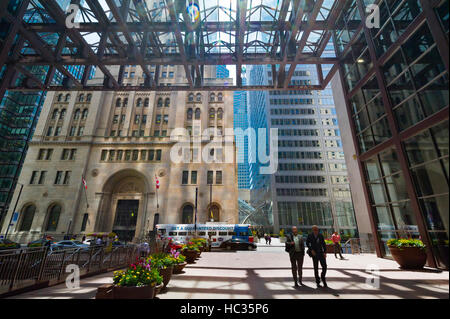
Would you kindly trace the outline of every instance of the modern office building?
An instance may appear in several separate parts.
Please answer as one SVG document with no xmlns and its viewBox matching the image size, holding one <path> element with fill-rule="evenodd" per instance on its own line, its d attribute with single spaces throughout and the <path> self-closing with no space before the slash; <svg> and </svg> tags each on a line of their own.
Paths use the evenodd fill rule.
<svg viewBox="0 0 450 319">
<path fill-rule="evenodd" d="M 351 125 L 345 134 L 350 136 L 356 150 L 355 159 L 361 178 L 359 182 L 369 216 L 378 256 L 390 255 L 386 243 L 389 238 L 419 237 L 428 247 L 428 265 L 448 268 L 449 256 L 449 131 L 449 73 L 449 1 L 369 1 L 347 1 L 335 25 L 334 40 L 337 54 L 340 60 L 340 71 L 333 84 L 335 95 L 342 95 L 346 98 L 337 100 L 337 110 L 347 115 Z M 364 21 L 366 6 L 374 2 L 380 5 L 380 27 L 371 27 Z"/>
<path fill-rule="evenodd" d="M 271 90 L 267 92 L 249 93 L 256 98 L 250 100 L 251 117 L 257 116 L 266 119 L 268 128 L 278 128 L 278 165 L 276 173 L 266 177 L 270 184 L 270 197 L 273 202 L 273 216 L 274 230 L 289 229 L 294 225 L 304 232 L 309 231 L 312 225 L 317 225 L 329 236 L 334 229 L 352 238 L 357 232 L 341 139 L 331 87 L 321 91 L 301 90 Z M 292 83 L 304 85 L 315 84 L 318 80 L 315 66 L 297 66 L 292 78 Z M 270 66 L 258 66 L 251 69 L 250 74 L 254 73 L 256 78 L 271 84 L 272 74 Z"/>
</svg>

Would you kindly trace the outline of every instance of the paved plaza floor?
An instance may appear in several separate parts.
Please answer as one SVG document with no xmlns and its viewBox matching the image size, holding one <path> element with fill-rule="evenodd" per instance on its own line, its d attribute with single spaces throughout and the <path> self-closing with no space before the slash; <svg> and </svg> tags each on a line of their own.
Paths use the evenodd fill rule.
<svg viewBox="0 0 450 319">
<path fill-rule="evenodd" d="M 327 255 L 328 271 L 327 275 L 329 288 L 316 288 L 314 278 L 311 258 L 305 256 L 303 275 L 304 287 L 294 288 L 291 274 L 289 257 L 282 247 L 269 247 L 262 245 L 255 251 L 221 252 L 203 253 L 201 258 L 195 263 L 187 266 L 183 274 L 173 276 L 166 292 L 157 296 L 161 299 L 255 299 L 287 298 L 292 299 L 338 299 L 361 298 L 385 299 L 396 298 L 449 298 L 449 272 L 430 269 L 418 271 L 406 271 L 399 269 L 397 263 L 391 260 L 381 259 L 372 254 L 352 255 L 345 255 L 345 260 L 335 259 L 334 255 Z M 112 282 L 112 273 L 82 279 L 80 289 L 72 290 L 66 288 L 64 284 L 33 291 L 12 297 L 13 298 L 59 298 L 70 299 L 74 298 L 87 299 L 94 298 L 98 286 Z M 374 281 L 370 269 L 377 269 L 379 276 L 379 288 Z"/>
</svg>

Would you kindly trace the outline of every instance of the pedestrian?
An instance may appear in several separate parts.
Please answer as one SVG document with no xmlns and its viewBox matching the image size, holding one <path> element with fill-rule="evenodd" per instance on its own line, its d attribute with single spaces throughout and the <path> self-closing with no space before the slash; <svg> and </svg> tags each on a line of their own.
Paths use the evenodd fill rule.
<svg viewBox="0 0 450 319">
<path fill-rule="evenodd" d="M 208 251 L 211 252 L 212 250 L 212 233 L 208 233 Z"/>
<path fill-rule="evenodd" d="M 271 244 L 271 239 L 272 241 L 271 237 L 271 236 L 272 235 L 268 234 L 268 242 L 270 246 Z"/>
<path fill-rule="evenodd" d="M 84 235 L 83 235 L 82 240 L 83 244 L 86 240 L 86 236 Z"/>
<path fill-rule="evenodd" d="M 289 255 L 291 264 L 291 268 L 294 281 L 296 287 L 302 286 L 302 270 L 305 252 L 305 248 L 303 238 L 298 232 L 296 225 L 292 229 L 292 234 L 287 235 L 285 251 L 289 253 Z"/>
<path fill-rule="evenodd" d="M 96 241 L 96 245 L 100 245 L 98 246 L 102 245 L 103 241 L 102 243 L 102 238 L 100 237 L 98 237 Z"/>
<path fill-rule="evenodd" d="M 309 234 L 307 238 L 306 244 L 308 248 L 308 255 L 313 259 L 314 273 L 316 282 L 318 289 L 320 286 L 321 279 L 324 287 L 328 287 L 326 281 L 326 277 L 325 279 L 327 269 L 326 256 L 326 247 L 325 240 L 323 236 L 319 231 L 319 229 L 315 224 L 312 228 L 312 233 Z M 318 268 L 319 262 L 322 269 L 321 275 L 319 278 Z"/>
<path fill-rule="evenodd" d="M 337 258 L 337 253 L 339 253 L 340 259 L 344 259 L 344 258 L 341 253 L 342 248 L 341 247 L 340 243 L 341 239 L 340 235 L 335 231 L 332 236 L 331 238 L 334 244 L 334 253 L 336 260 Z"/>
<path fill-rule="evenodd" d="M 268 242 L 268 237 L 266 233 L 264 235 L 265 243 L 267 246 Z"/>
</svg>

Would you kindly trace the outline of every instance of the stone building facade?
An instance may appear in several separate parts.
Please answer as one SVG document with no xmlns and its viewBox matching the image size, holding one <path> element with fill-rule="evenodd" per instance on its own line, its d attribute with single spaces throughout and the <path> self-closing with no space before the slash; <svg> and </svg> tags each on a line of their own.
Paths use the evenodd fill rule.
<svg viewBox="0 0 450 319">
<path fill-rule="evenodd" d="M 47 234 L 59 238 L 66 234 L 84 234 L 92 232 L 116 232 L 122 240 L 138 241 L 158 223 L 194 223 L 196 215 L 198 223 L 214 220 L 219 222 L 238 223 L 238 195 L 234 140 L 231 135 L 226 139 L 231 141 L 232 161 L 224 163 L 221 159 L 225 154 L 222 143 L 207 152 L 210 157 L 208 163 L 201 159 L 197 162 L 190 159 L 203 151 L 212 138 L 207 136 L 199 137 L 200 148 L 192 146 L 184 155 L 188 162 L 178 163 L 172 160 L 171 151 L 177 142 L 170 135 L 175 128 L 183 128 L 194 134 L 212 127 L 225 141 L 226 128 L 233 128 L 233 94 L 229 92 L 189 92 L 136 91 L 118 92 L 111 91 L 81 92 L 48 92 L 19 180 L 24 186 L 17 204 L 18 220 L 9 230 L 9 238 L 21 242 L 27 242 Z M 136 85 L 143 81 L 142 73 L 137 66 L 126 66 L 124 82 Z M 162 67 L 160 85 L 177 82 L 179 72 L 165 71 Z M 14 195 L 12 203 L 16 203 L 20 190 L 19 186 Z M 211 78 L 204 81 L 220 82 L 228 80 Z M 195 215 L 196 188 L 198 189 L 197 210 Z M 11 219 L 12 209 L 8 213 L 7 220 Z M 156 178 L 161 184 L 156 190 Z M 88 188 L 83 185 L 83 177 Z"/>
</svg>

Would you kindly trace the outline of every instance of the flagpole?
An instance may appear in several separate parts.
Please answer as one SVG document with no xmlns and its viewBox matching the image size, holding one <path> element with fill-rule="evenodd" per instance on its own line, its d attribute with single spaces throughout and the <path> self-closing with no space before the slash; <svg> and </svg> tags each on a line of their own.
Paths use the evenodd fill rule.
<svg viewBox="0 0 450 319">
<path fill-rule="evenodd" d="M 86 202 L 87 208 L 89 208 L 88 200 L 87 195 L 87 191 L 86 193 L 87 188 L 86 179 L 85 181 L 83 174 L 82 176 L 82 182 L 84 190 Z"/>
<path fill-rule="evenodd" d="M 156 188 L 156 192 L 157 208 L 157 213 L 159 213 L 158 208 L 159 210 L 159 206 L 158 193 L 158 187 L 159 189 L 158 185 Z M 155 175 L 155 180 L 158 181 L 156 174 Z"/>
</svg>

